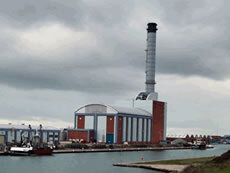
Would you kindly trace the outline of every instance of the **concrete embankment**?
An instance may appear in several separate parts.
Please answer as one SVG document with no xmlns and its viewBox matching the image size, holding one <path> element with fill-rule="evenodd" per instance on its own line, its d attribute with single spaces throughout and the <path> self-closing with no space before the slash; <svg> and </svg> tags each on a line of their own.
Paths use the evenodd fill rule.
<svg viewBox="0 0 230 173">
<path fill-rule="evenodd" d="M 70 149 L 54 150 L 53 152 L 54 154 L 69 153 L 79 153 L 96 152 L 118 152 L 135 151 L 152 151 L 169 150 L 176 150 L 187 149 L 191 149 L 191 147 L 149 147 L 145 148 L 121 148 L 107 149 L 109 148 L 103 149 Z"/>
<path fill-rule="evenodd" d="M 191 170 L 196 167 L 200 165 L 204 165 L 204 167 L 206 167 L 208 163 L 209 166 L 211 162 L 217 158 L 213 157 L 201 157 L 199 158 L 187 158 L 183 159 L 167 160 L 149 161 L 136 162 L 130 163 L 119 163 L 113 164 L 113 166 L 130 167 L 143 168 L 157 170 L 165 172 L 191 172 L 187 170 Z"/>
<path fill-rule="evenodd" d="M 191 149 L 191 147 L 144 147 L 142 148 L 115 148 L 111 149 L 107 148 L 99 149 L 68 149 L 61 149 L 55 150 L 54 149 L 53 154 L 72 153 L 81 153 L 98 152 L 123 152 L 140 151 L 153 151 L 170 150 L 176 150 L 187 149 Z M 7 154 L 1 151 L 0 152 L 0 156 L 3 155 L 7 155 Z"/>
<path fill-rule="evenodd" d="M 145 164 L 144 162 L 142 163 L 121 163 L 113 164 L 113 166 L 127 167 L 131 167 L 142 168 L 154 170 L 158 171 L 167 172 L 182 172 L 186 167 L 187 169 L 188 165 L 169 165 L 159 164 L 153 165 Z"/>
</svg>

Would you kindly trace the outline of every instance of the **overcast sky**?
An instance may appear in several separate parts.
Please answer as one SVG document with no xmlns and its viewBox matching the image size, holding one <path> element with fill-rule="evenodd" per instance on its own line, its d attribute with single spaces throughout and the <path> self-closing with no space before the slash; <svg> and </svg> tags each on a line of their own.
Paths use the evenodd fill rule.
<svg viewBox="0 0 230 173">
<path fill-rule="evenodd" d="M 103 103 L 115 105 L 131 105 L 131 101 L 139 92 L 144 90 L 145 70 L 146 27 L 148 22 L 156 22 L 158 26 L 157 37 L 156 68 L 157 72 L 156 77 L 157 83 L 156 88 L 160 100 L 167 102 L 168 106 L 168 135 L 192 133 L 199 134 L 230 134 L 230 56 L 230 12 L 230 1 L 226 0 L 192 0 L 128 0 L 124 1 L 118 0 L 114 1 L 104 0 L 45 0 L 35 1 L 27 0 L 10 0 L 1 2 L 0 9 L 0 123 L 25 123 L 49 125 L 59 127 L 73 126 L 73 119 L 74 111 L 81 106 L 90 103 Z"/>
</svg>

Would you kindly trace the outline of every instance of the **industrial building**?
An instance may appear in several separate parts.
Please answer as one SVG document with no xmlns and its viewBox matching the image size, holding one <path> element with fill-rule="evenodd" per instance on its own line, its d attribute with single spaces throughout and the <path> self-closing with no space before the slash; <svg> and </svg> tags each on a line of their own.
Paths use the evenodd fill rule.
<svg viewBox="0 0 230 173">
<path fill-rule="evenodd" d="M 125 142 L 135 143 L 138 142 L 142 143 L 143 142 L 151 142 L 151 137 L 152 131 L 151 133 L 152 114 L 142 109 L 134 108 L 128 108 L 99 104 L 91 104 L 82 107 L 78 109 L 75 113 L 75 130 L 69 131 L 69 138 L 81 138 L 88 142 L 93 142 L 93 141 L 109 143 L 114 143 L 121 144 Z"/>
<path fill-rule="evenodd" d="M 58 142 L 60 139 L 60 135 L 61 131 L 58 129 L 51 127 L 42 127 L 44 126 L 39 127 L 35 127 L 28 125 L 23 124 L 21 125 L 14 125 L 10 123 L 8 124 L 0 124 L 0 146 L 1 144 L 14 143 L 21 143 L 22 139 L 22 137 L 25 138 L 29 139 L 27 140 L 29 141 L 33 140 L 33 136 L 38 135 L 40 136 L 40 141 L 43 142 Z"/>
<path fill-rule="evenodd" d="M 68 139 L 75 139 L 82 140 L 86 142 L 101 142 L 110 144 L 135 143 L 146 143 L 159 144 L 161 141 L 166 139 L 167 105 L 165 102 L 158 101 L 158 93 L 155 92 L 155 69 L 156 39 L 157 23 L 149 23 L 147 30 L 147 38 L 146 61 L 146 68 L 145 70 L 146 74 L 145 91 L 139 93 L 136 97 L 133 108 L 112 106 L 104 104 L 92 104 L 86 105 L 82 107 L 75 111 L 74 118 L 74 129 L 68 129 Z"/>
<path fill-rule="evenodd" d="M 75 111 L 74 120 L 74 129 L 68 129 L 68 139 L 81 139 L 87 142 L 99 142 L 110 144 L 122 144 L 126 142 L 130 144 L 141 143 L 158 143 L 165 138 L 166 134 L 166 119 L 163 119 L 166 108 L 164 102 L 154 101 L 152 106 L 154 109 L 151 113 L 141 108 L 136 108 L 141 107 L 137 103 L 143 101 L 138 101 L 134 104 L 138 106 L 134 108 L 121 107 L 99 104 L 92 104 L 86 105 L 82 107 Z M 151 107 L 151 101 L 149 101 L 149 107 Z M 153 118 L 152 114 L 156 116 Z"/>
</svg>

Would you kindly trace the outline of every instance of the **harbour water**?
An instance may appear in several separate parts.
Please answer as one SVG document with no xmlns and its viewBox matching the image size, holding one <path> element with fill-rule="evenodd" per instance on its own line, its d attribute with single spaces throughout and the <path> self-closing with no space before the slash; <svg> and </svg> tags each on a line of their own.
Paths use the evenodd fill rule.
<svg viewBox="0 0 230 173">
<path fill-rule="evenodd" d="M 124 162 L 132 162 L 139 161 L 142 154 L 145 160 L 152 160 L 175 159 L 184 158 L 201 157 L 219 155 L 230 149 L 230 145 L 217 145 L 214 149 L 200 150 L 175 150 L 153 151 L 125 152 L 116 152 L 94 153 L 82 153 L 60 154 L 55 154 L 52 156 L 38 156 L 26 157 L 0 156 L 0 173 L 10 173 L 15 172 L 22 173 L 20 172 L 29 173 L 31 172 L 36 173 L 99 173 L 152 173 L 157 171 L 136 168 L 132 168 L 116 167 L 112 166 L 113 163 Z"/>
</svg>

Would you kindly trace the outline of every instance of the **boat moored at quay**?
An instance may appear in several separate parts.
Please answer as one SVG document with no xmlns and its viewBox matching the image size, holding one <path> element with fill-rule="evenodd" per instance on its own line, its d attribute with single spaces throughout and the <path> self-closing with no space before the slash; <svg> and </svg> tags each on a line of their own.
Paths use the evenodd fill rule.
<svg viewBox="0 0 230 173">
<path fill-rule="evenodd" d="M 8 152 L 9 155 L 16 156 L 27 156 L 31 155 L 33 151 L 33 147 L 11 147 L 9 151 Z"/>
<path fill-rule="evenodd" d="M 21 143 L 17 145 L 11 147 L 7 149 L 6 154 L 6 155 L 17 156 L 22 156 L 39 155 L 51 155 L 53 152 L 53 148 L 54 148 L 53 144 L 45 143 L 41 142 L 41 133 L 42 125 L 40 125 L 40 128 L 34 135 L 30 134 L 28 135 L 31 137 L 27 138 L 23 135 L 21 135 Z"/>
<path fill-rule="evenodd" d="M 24 156 L 39 155 L 39 156 L 44 155 L 52 155 L 53 151 L 54 150 L 50 147 L 39 148 L 27 147 L 11 147 L 9 151 L 8 150 L 8 155 L 15 156 Z"/>
</svg>

